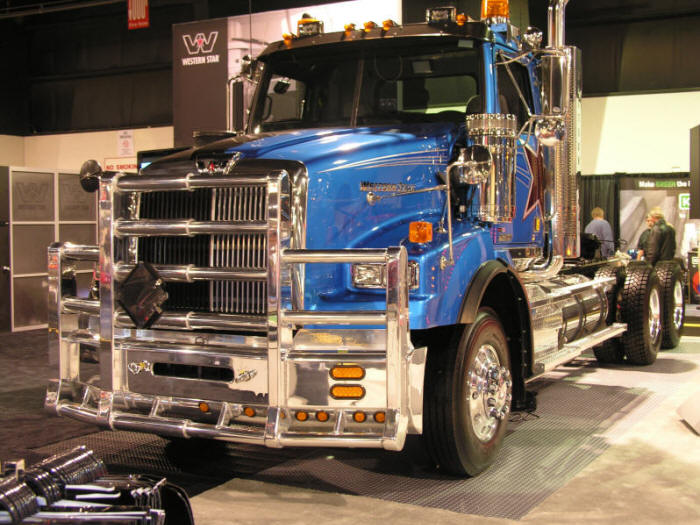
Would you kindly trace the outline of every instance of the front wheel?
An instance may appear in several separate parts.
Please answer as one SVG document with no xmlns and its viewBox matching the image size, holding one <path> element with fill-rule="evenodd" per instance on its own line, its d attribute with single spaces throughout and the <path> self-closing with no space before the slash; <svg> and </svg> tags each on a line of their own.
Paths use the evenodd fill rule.
<svg viewBox="0 0 700 525">
<path fill-rule="evenodd" d="M 483 307 L 471 325 L 455 329 L 444 347 L 436 344 L 429 346 L 425 389 L 424 426 L 425 441 L 430 455 L 442 471 L 452 474 L 474 476 L 486 469 L 494 460 L 505 434 L 512 396 L 512 383 L 507 342 L 502 325 L 494 311 Z"/>
</svg>

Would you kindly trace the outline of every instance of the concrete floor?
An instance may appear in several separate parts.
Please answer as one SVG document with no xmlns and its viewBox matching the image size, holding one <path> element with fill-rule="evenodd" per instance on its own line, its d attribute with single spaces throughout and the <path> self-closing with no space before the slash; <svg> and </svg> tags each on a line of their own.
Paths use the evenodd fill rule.
<svg viewBox="0 0 700 525">
<path fill-rule="evenodd" d="M 553 493 L 518 521 L 487 517 L 370 498 L 237 478 L 193 497 L 191 501 L 197 524 L 268 524 L 272 523 L 299 524 L 401 523 L 416 522 L 448 524 L 487 523 L 596 523 L 675 524 L 700 523 L 700 437 L 677 413 L 677 408 L 692 397 L 700 399 L 700 338 L 685 336 L 677 349 L 661 353 L 656 363 L 649 367 L 598 367 L 593 358 L 584 358 L 550 373 L 551 379 L 559 381 L 573 381 L 580 389 L 597 388 L 610 385 L 649 390 L 651 396 L 618 418 L 602 436 L 607 448 L 572 479 Z M 542 483 L 541 477 L 533 473 L 533 483 Z M 505 492 L 496 497 L 508 498 L 514 496 Z"/>
</svg>

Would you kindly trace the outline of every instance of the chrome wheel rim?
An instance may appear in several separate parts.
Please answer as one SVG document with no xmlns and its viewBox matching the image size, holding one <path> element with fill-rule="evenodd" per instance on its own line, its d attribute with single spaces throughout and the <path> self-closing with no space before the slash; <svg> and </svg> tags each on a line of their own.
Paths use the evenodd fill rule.
<svg viewBox="0 0 700 525">
<path fill-rule="evenodd" d="M 674 287 L 673 297 L 674 301 L 673 319 L 673 323 L 676 330 L 680 330 L 682 326 L 683 322 L 684 314 L 684 308 L 683 291 L 681 283 L 677 280 Z"/>
<path fill-rule="evenodd" d="M 652 288 L 649 299 L 649 332 L 652 342 L 656 342 L 661 330 L 661 312 L 659 292 L 657 288 Z"/>
<path fill-rule="evenodd" d="M 487 442 L 493 438 L 499 426 L 499 422 L 505 419 L 510 410 L 510 404 L 512 397 L 512 381 L 510 371 L 500 363 L 496 350 L 491 344 L 484 344 L 479 347 L 469 368 L 467 377 L 468 383 L 467 395 L 468 413 L 474 433 L 481 442 Z"/>
</svg>

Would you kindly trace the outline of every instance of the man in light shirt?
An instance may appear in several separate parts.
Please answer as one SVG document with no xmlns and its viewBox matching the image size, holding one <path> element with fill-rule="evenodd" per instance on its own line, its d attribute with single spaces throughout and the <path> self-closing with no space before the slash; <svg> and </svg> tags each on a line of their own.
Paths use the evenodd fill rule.
<svg viewBox="0 0 700 525">
<path fill-rule="evenodd" d="M 591 212 L 592 220 L 585 228 L 585 233 L 593 234 L 600 240 L 601 244 L 600 250 L 601 252 L 601 256 L 606 258 L 612 256 L 615 251 L 614 241 L 612 229 L 609 223 L 604 218 L 604 213 L 603 209 L 599 207 L 595 207 Z"/>
</svg>

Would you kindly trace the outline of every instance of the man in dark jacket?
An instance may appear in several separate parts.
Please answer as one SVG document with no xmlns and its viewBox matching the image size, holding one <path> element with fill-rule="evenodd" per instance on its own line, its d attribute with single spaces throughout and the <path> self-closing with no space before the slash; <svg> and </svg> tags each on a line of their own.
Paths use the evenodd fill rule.
<svg viewBox="0 0 700 525">
<path fill-rule="evenodd" d="M 673 227 L 666 222 L 663 213 L 660 208 L 656 207 L 651 210 L 650 215 L 653 221 L 653 225 L 646 243 L 645 259 L 653 265 L 662 260 L 670 260 L 674 258 L 676 249 L 676 241 L 675 237 L 676 233 Z"/>
</svg>

